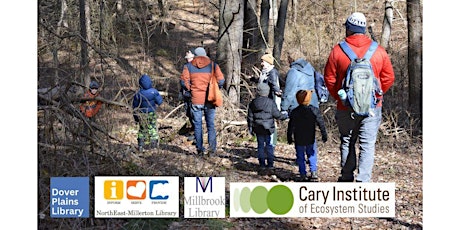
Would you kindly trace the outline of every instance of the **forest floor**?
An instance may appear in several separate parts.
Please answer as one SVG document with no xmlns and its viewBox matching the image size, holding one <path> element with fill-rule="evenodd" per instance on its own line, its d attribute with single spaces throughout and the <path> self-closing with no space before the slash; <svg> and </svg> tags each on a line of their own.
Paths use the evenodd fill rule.
<svg viewBox="0 0 460 230">
<path fill-rule="evenodd" d="M 118 151 L 107 152 L 104 148 L 95 147 L 97 154 L 85 153 L 83 159 L 81 154 L 69 154 L 48 156 L 40 159 L 42 166 L 40 171 L 42 183 L 48 179 L 44 173 L 57 168 L 71 168 L 75 165 L 81 164 L 88 168 L 89 173 L 95 175 L 175 175 L 181 178 L 188 176 L 202 176 L 225 177 L 227 183 L 232 182 L 294 182 L 298 176 L 298 168 L 295 162 L 295 147 L 282 141 L 286 128 L 287 121 L 278 121 L 281 142 L 277 144 L 275 152 L 275 169 L 269 176 L 258 172 L 257 152 L 255 139 L 247 134 L 246 125 L 229 125 L 228 120 L 245 121 L 244 112 L 229 105 L 217 109 L 215 121 L 218 135 L 218 151 L 216 156 L 206 157 L 196 155 L 196 148 L 183 132 L 184 127 L 187 123 L 183 108 L 169 103 L 167 98 L 159 110 L 159 130 L 161 142 L 158 148 L 140 153 L 135 149 L 137 128 L 133 122 L 128 122 L 112 131 L 112 135 L 118 137 L 123 143 L 112 143 L 112 148 Z M 175 219 L 92 219 L 84 226 L 103 226 L 107 229 L 423 229 L 423 166 L 422 141 L 418 138 L 411 138 L 403 129 L 393 132 L 386 127 L 387 122 L 383 121 L 376 146 L 375 159 L 372 182 L 381 183 L 394 182 L 396 187 L 395 218 L 236 218 L 212 219 L 186 219 L 182 217 Z M 321 109 L 328 125 L 329 140 L 325 143 L 318 142 L 318 163 L 320 182 L 336 182 L 340 173 L 340 161 L 338 133 L 334 123 L 334 102 L 327 102 Z M 192 5 L 192 1 L 188 1 L 179 9 L 175 9 L 172 15 L 176 22 L 175 30 L 181 30 L 183 34 L 196 34 L 188 37 L 188 43 L 182 46 L 193 47 L 202 42 L 206 44 L 213 40 L 197 34 L 197 30 L 214 23 L 209 18 L 205 18 L 198 5 Z M 132 114 L 119 109 L 116 113 L 104 111 L 97 121 L 105 120 L 104 116 L 124 121 L 132 119 Z M 53 226 L 64 226 L 55 219 L 39 220 L 43 229 Z M 177 72 L 177 66 L 164 64 L 165 72 Z M 39 203 L 39 206 L 47 206 Z M 206 133 L 204 135 L 206 144 Z"/>
</svg>

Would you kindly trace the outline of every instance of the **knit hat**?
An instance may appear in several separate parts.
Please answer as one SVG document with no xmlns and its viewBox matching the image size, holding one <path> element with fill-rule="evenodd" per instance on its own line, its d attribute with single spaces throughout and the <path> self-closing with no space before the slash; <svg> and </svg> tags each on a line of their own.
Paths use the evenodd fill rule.
<svg viewBox="0 0 460 230">
<path fill-rule="evenodd" d="M 263 96 L 268 96 L 270 91 L 270 89 L 268 85 L 269 84 L 259 83 L 257 87 L 257 91 L 258 95 Z"/>
<path fill-rule="evenodd" d="M 313 92 L 313 90 L 300 90 L 296 93 L 296 97 L 298 104 L 303 105 L 309 105 L 310 103 Z"/>
<path fill-rule="evenodd" d="M 89 88 L 92 89 L 98 89 L 99 88 L 99 84 L 95 81 L 91 81 L 89 85 Z"/>
<path fill-rule="evenodd" d="M 199 47 L 195 49 L 195 55 L 198 56 L 207 56 L 205 49 L 203 47 Z"/>
<path fill-rule="evenodd" d="M 261 60 L 265 61 L 270 64 L 273 65 L 274 61 L 274 57 L 270 54 L 266 54 L 262 56 L 261 59 Z"/>
<path fill-rule="evenodd" d="M 360 33 L 364 34 L 366 30 L 366 18 L 363 14 L 359 12 L 355 12 L 348 17 L 344 25 L 345 25 L 346 29 L 352 32 L 356 33 Z"/>
</svg>

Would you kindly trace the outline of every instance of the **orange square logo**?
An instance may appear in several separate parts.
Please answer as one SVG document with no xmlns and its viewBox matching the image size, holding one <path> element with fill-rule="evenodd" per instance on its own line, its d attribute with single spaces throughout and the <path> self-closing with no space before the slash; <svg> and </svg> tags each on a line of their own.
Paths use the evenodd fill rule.
<svg viewBox="0 0 460 230">
<path fill-rule="evenodd" d="M 108 200 L 121 200 L 123 197 L 123 191 L 124 193 L 123 186 L 123 181 L 121 180 L 107 180 L 105 181 L 104 182 L 104 198 Z"/>
<path fill-rule="evenodd" d="M 126 188 L 127 194 L 127 198 L 129 199 L 133 199 L 138 200 L 147 198 L 146 197 L 146 182 L 142 180 L 128 180 L 127 183 L 127 190 Z"/>
</svg>

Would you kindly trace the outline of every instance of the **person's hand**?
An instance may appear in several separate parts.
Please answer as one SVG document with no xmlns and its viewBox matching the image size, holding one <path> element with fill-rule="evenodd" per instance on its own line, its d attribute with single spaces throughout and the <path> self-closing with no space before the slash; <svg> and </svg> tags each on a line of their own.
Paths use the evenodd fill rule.
<svg viewBox="0 0 460 230">
<path fill-rule="evenodd" d="M 281 97 L 282 95 L 282 90 L 277 91 L 279 92 L 275 92 L 275 96 L 276 95 Z"/>
<path fill-rule="evenodd" d="M 288 112 L 286 111 L 281 111 L 281 113 L 283 116 L 281 120 L 285 120 L 289 118 Z"/>
<path fill-rule="evenodd" d="M 255 135 L 252 129 L 250 128 L 248 131 L 251 136 L 255 136 Z"/>
</svg>

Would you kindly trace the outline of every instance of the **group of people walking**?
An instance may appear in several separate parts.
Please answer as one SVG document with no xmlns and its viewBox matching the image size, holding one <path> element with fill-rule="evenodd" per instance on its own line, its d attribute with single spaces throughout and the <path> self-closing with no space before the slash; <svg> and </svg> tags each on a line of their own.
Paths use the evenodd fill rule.
<svg viewBox="0 0 460 230">
<path fill-rule="evenodd" d="M 292 49 L 287 54 L 291 69 L 287 72 L 284 92 L 280 87 L 278 71 L 275 67 L 275 58 L 269 52 L 261 57 L 262 72 L 257 79 L 257 96 L 248 105 L 247 121 L 249 133 L 257 137 L 257 155 L 259 166 L 262 170 L 274 168 L 277 127 L 275 120 L 288 120 L 287 141 L 295 146 L 300 181 L 318 181 L 318 149 L 316 139 L 316 127 L 319 127 L 322 142 L 328 141 L 328 134 L 319 105 L 322 99 L 315 87 L 317 83 L 315 77 L 318 73 L 299 50 Z M 340 137 L 341 174 L 337 181 L 342 182 L 370 182 L 374 161 L 375 145 L 379 126 L 382 118 L 381 111 L 383 95 L 394 83 L 394 72 L 389 56 L 383 47 L 378 46 L 370 61 L 375 76 L 382 91 L 373 116 L 355 116 L 352 110 L 341 101 L 338 92 L 340 90 L 351 61 L 339 45 L 335 45 L 328 57 L 324 71 L 324 82 L 330 94 L 337 102 L 337 110 L 335 115 Z M 207 90 L 211 77 L 216 77 L 220 90 L 224 87 L 225 79 L 219 65 L 209 58 L 203 46 L 186 52 L 186 60 L 180 78 L 181 92 L 185 107 L 186 115 L 192 127 L 194 141 L 198 155 L 215 155 L 217 150 L 216 131 L 214 123 L 216 107 L 207 100 Z M 133 98 L 134 120 L 139 123 L 138 144 L 140 149 L 156 148 L 159 140 L 156 124 L 156 107 L 162 104 L 163 98 L 153 86 L 152 78 L 144 74 L 139 80 L 140 89 Z M 366 18 L 362 13 L 356 12 L 348 17 L 345 23 L 346 36 L 344 40 L 358 57 L 363 57 L 373 41 L 366 34 Z M 208 146 L 204 148 L 202 121 L 203 116 L 206 123 Z M 359 152 L 356 151 L 356 142 L 359 146 Z M 308 162 L 309 169 L 307 174 L 306 162 Z"/>
</svg>

